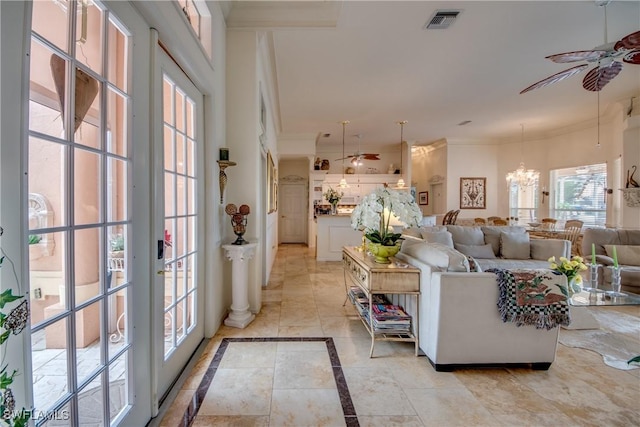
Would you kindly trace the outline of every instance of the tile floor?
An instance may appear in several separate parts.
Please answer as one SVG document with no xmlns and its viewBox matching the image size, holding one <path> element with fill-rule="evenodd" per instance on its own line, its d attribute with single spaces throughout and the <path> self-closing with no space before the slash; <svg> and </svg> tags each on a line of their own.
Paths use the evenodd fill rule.
<svg viewBox="0 0 640 427">
<path fill-rule="evenodd" d="M 376 342 L 374 358 L 368 358 L 370 339 L 350 303 L 346 306 L 341 262 L 317 262 L 311 250 L 302 245 L 281 245 L 268 286 L 263 292 L 263 307 L 253 323 L 244 330 L 222 326 L 207 348 L 162 419 L 155 420 L 149 425 L 180 426 L 199 395 L 202 402 L 193 422 L 193 426 L 515 426 L 621 426 L 640 425 L 640 369 L 623 371 L 605 365 L 600 355 L 592 351 L 559 345 L 556 360 L 548 371 L 534 371 L 526 368 L 462 369 L 451 373 L 435 372 L 425 357 L 415 357 L 412 343 Z M 638 317 L 638 328 L 630 334 L 640 340 L 640 307 L 600 307 L 593 310 L 607 310 L 605 318 L 615 321 L 615 311 Z M 342 395 L 346 389 L 357 417 L 349 417 Z M 329 339 L 335 346 L 337 361 L 331 361 L 331 354 L 321 337 Z M 314 337 L 291 342 L 278 341 L 283 337 Z M 337 373 L 334 365 L 338 365 L 343 376 L 342 381 Z"/>
</svg>

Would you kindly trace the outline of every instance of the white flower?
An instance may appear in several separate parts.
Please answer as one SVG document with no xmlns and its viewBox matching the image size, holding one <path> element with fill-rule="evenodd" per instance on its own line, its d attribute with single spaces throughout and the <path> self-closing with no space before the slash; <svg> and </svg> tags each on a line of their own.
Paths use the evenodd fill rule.
<svg viewBox="0 0 640 427">
<path fill-rule="evenodd" d="M 419 226 L 422 216 L 421 210 L 408 192 L 394 190 L 387 187 L 383 187 L 375 190 L 371 193 L 364 197 L 360 204 L 356 206 L 351 216 L 351 224 L 353 229 L 360 230 L 364 230 L 365 235 L 372 241 L 381 240 L 376 243 L 393 244 L 400 238 L 400 234 L 389 231 L 389 224 L 392 214 L 396 216 L 398 220 L 404 223 L 406 227 Z"/>
</svg>

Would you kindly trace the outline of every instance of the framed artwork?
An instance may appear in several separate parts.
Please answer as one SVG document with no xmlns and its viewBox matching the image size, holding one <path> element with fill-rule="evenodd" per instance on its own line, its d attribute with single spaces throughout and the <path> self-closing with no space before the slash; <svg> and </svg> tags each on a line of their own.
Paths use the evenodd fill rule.
<svg viewBox="0 0 640 427">
<path fill-rule="evenodd" d="M 262 91 L 260 91 L 260 106 L 259 104 L 260 109 L 259 113 L 261 129 L 263 134 L 266 132 L 266 115 L 267 115 L 265 102 L 262 93 Z"/>
<path fill-rule="evenodd" d="M 460 179 L 460 209 L 486 209 L 486 178 L 482 177 L 464 177 Z"/>
<path fill-rule="evenodd" d="M 422 205 L 428 205 L 428 191 L 424 191 L 419 193 L 419 204 Z"/>
<path fill-rule="evenodd" d="M 271 153 L 268 150 L 267 155 L 267 164 L 266 171 L 267 177 L 266 181 L 267 185 L 267 213 L 271 213 L 277 210 L 277 178 L 276 173 L 277 173 Z"/>
</svg>

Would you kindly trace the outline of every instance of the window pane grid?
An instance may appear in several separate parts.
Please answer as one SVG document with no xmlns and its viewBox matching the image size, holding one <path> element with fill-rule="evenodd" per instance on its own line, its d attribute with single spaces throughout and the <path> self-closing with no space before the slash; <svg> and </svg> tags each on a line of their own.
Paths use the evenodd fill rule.
<svg viewBox="0 0 640 427">
<path fill-rule="evenodd" d="M 583 221 L 585 226 L 604 226 L 606 219 L 606 189 L 607 175 L 606 164 L 595 164 L 570 168 L 558 169 L 551 172 L 553 190 L 551 212 L 552 216 L 560 220 L 578 219 Z"/>
<path fill-rule="evenodd" d="M 43 297 L 34 311 L 49 310 L 52 314 L 32 323 L 32 334 L 41 333 L 40 347 L 32 346 L 32 360 L 50 359 L 44 354 L 58 347 L 65 349 L 67 393 L 61 397 L 54 393 L 55 402 L 41 398 L 51 393 L 50 374 L 38 376 L 34 369 L 34 391 L 37 410 L 65 409 L 71 413 L 70 423 L 75 426 L 90 423 L 106 425 L 109 421 L 110 396 L 106 381 L 109 377 L 107 316 L 108 310 L 117 305 L 117 294 L 128 294 L 133 285 L 129 280 L 110 290 L 107 256 L 108 231 L 117 226 L 127 238 L 131 223 L 128 212 L 131 161 L 126 140 L 130 132 L 131 98 L 128 93 L 129 57 L 131 38 L 103 7 L 89 0 L 85 16 L 76 2 L 39 2 L 33 10 L 43 11 L 49 7 L 68 7 L 68 20 L 62 24 L 39 21 L 38 25 L 50 26 L 54 31 L 40 33 L 34 28 L 32 32 L 32 45 L 38 47 L 41 65 L 32 54 L 29 136 L 29 192 L 38 184 L 37 195 L 43 194 L 43 200 L 55 198 L 54 206 L 30 201 L 30 215 L 39 220 L 29 223 L 30 235 L 40 238 L 50 235 L 61 236 L 51 242 L 51 248 L 38 248 L 38 258 L 30 262 L 30 289 Z M 108 124 L 118 123 L 125 149 L 107 155 L 109 141 Z M 107 184 L 112 177 L 108 166 L 120 177 L 109 193 L 118 194 L 118 217 L 108 217 L 106 210 L 109 206 Z M 122 54 L 108 55 L 107 23 L 111 23 L 122 35 L 119 40 Z M 50 168 L 52 159 L 56 162 L 55 169 L 61 171 L 62 182 L 36 182 L 32 177 Z M 62 132 L 43 131 L 33 119 L 41 120 L 56 113 Z M 46 157 L 32 142 L 34 138 L 60 148 L 59 155 Z M 109 62 L 123 64 L 120 79 L 106 83 Z M 61 31 L 69 33 L 66 46 L 50 42 L 46 37 Z M 125 334 L 125 342 L 119 345 L 114 357 L 125 355 L 131 345 Z M 47 268 L 62 271 L 62 280 L 47 277 Z M 113 109 L 117 114 L 108 115 L 109 94 L 116 97 Z M 55 291 L 57 302 L 52 305 L 44 296 Z M 89 401 L 88 394 L 100 393 L 101 398 Z M 117 404 L 121 411 L 130 404 L 126 401 Z M 33 86 L 34 77 L 47 85 Z M 78 41 L 87 30 L 86 41 Z M 37 383 L 43 378 L 44 388 Z M 42 205 L 38 214 L 34 208 Z M 103 402 L 97 408 L 94 402 Z M 57 333 L 44 333 L 55 329 Z M 82 22 L 86 15 L 88 24 Z"/>
</svg>

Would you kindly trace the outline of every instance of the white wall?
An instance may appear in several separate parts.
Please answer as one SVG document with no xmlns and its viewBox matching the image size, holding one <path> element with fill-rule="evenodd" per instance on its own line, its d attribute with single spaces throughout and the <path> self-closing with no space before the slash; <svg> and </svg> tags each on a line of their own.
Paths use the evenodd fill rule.
<svg viewBox="0 0 640 427">
<path fill-rule="evenodd" d="M 608 163 L 608 188 L 615 190 L 608 196 L 607 225 L 631 228 L 640 228 L 640 209 L 626 207 L 618 188 L 623 185 L 625 176 L 615 176 L 614 162 L 619 158 L 623 157 L 622 175 L 633 165 L 640 166 L 640 113 L 627 118 L 624 106 L 617 104 L 610 107 L 606 116 L 600 118 L 600 148 L 597 147 L 598 136 L 597 121 L 579 124 L 544 135 L 527 136 L 525 127 L 524 143 L 520 140 L 501 142 L 497 141 L 478 144 L 460 142 L 442 141 L 426 147 L 417 147 L 412 156 L 412 181 L 418 192 L 430 190 L 429 180 L 435 175 L 446 176 L 447 210 L 459 208 L 459 177 L 487 177 L 487 210 L 461 210 L 459 218 L 471 218 L 475 216 L 508 216 L 508 196 L 505 175 L 518 167 L 523 160 L 526 168 L 540 171 L 540 187 L 546 186 L 549 190 L 549 176 L 552 169 L 565 168 L 591 164 Z M 544 204 L 540 206 L 537 216 L 543 217 L 549 214 L 549 203 L 547 197 Z M 429 206 L 421 206 L 424 214 L 433 214 L 431 193 Z M 622 224 L 617 223 L 616 206 L 622 206 Z"/>
</svg>

